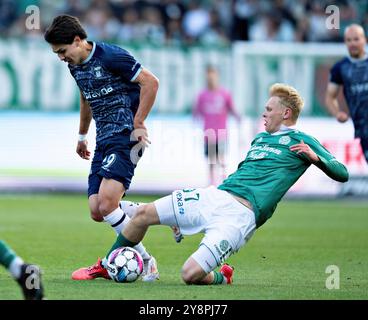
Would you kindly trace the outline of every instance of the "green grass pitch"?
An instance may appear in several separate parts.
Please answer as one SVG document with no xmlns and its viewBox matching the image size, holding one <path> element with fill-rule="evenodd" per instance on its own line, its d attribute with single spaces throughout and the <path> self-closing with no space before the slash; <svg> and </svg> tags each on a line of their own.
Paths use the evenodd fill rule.
<svg viewBox="0 0 368 320">
<path fill-rule="evenodd" d="M 6 241 L 20 255 L 27 261 L 38 264 L 42 267 L 46 295 L 49 300 L 72 299 L 122 299 L 126 300 L 211 299 L 368 299 L 368 231 L 368 203 L 360 201 L 282 201 L 273 217 L 257 231 L 249 243 L 227 261 L 235 267 L 234 282 L 232 286 L 187 286 L 181 281 L 180 270 L 187 257 L 197 248 L 202 235 L 187 236 L 181 244 L 176 244 L 169 228 L 161 226 L 151 227 L 144 241 L 145 246 L 158 260 L 161 279 L 152 284 L 139 281 L 129 284 L 120 284 L 102 279 L 78 282 L 70 280 L 71 272 L 78 267 L 90 265 L 96 261 L 97 256 L 103 256 L 114 240 L 115 236 L 112 229 L 106 223 L 95 223 L 89 217 L 86 197 L 78 195 L 28 195 L 20 196 L 2 195 L 0 199 L 0 238 Z M 0 299 L 22 299 L 20 290 L 6 270 L 0 267 Z M 328 265 L 336 265 L 339 269 L 339 289 L 326 289 L 326 280 L 331 274 L 325 272 Z M 127 199 L 137 201 L 151 201 L 156 197 L 136 196 L 128 196 Z"/>
</svg>

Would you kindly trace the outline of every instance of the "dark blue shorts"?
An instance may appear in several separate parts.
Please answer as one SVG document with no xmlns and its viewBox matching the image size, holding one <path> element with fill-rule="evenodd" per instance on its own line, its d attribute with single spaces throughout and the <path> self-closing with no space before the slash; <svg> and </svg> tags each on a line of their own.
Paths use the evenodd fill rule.
<svg viewBox="0 0 368 320">
<path fill-rule="evenodd" d="M 137 147 L 133 148 L 138 142 L 136 141 L 130 141 L 130 133 L 121 133 L 97 143 L 91 166 L 91 170 L 88 179 L 88 197 L 94 194 L 98 194 L 101 182 L 103 178 L 112 179 L 121 182 L 126 190 L 128 190 L 133 176 L 137 161 L 131 159 L 131 154 L 137 154 L 140 158 L 142 155 L 142 151 L 136 152 Z"/>
</svg>

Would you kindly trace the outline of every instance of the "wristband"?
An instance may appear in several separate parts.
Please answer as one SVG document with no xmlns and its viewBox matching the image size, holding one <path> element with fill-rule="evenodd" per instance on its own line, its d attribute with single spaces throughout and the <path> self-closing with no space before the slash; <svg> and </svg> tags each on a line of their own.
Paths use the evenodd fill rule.
<svg viewBox="0 0 368 320">
<path fill-rule="evenodd" d="M 79 134 L 78 137 L 78 141 L 81 142 L 86 140 L 87 135 L 85 134 Z"/>
</svg>

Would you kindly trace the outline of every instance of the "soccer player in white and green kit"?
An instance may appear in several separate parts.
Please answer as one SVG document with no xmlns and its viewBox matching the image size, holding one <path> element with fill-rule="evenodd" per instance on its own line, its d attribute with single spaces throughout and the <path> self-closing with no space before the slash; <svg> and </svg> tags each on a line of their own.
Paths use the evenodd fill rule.
<svg viewBox="0 0 368 320">
<path fill-rule="evenodd" d="M 295 89 L 285 84 L 274 84 L 270 89 L 270 98 L 266 104 L 263 116 L 266 131 L 257 135 L 253 141 L 245 159 L 239 165 L 237 170 L 232 174 L 217 188 L 212 186 L 207 188 L 176 190 L 170 195 L 149 204 L 138 206 L 135 214 L 108 253 L 121 246 L 133 246 L 141 241 L 150 225 L 166 225 L 179 228 L 182 234 L 189 235 L 202 232 L 204 236 L 198 248 L 185 262 L 182 269 L 182 278 L 186 284 L 232 284 L 233 268 L 223 263 L 232 254 L 238 251 L 250 238 L 256 229 L 266 222 L 273 214 L 279 201 L 311 164 L 315 165 L 331 178 L 340 182 L 345 182 L 349 179 L 346 167 L 335 159 L 316 139 L 298 130 L 295 125 L 303 105 L 303 100 Z M 213 270 L 223 264 L 219 271 Z"/>
</svg>

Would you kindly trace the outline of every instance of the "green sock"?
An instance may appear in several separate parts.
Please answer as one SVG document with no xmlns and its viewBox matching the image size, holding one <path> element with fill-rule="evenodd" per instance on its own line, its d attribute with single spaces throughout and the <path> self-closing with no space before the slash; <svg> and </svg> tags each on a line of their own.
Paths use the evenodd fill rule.
<svg viewBox="0 0 368 320">
<path fill-rule="evenodd" d="M 225 277 L 224 276 L 221 272 L 215 271 L 213 271 L 214 277 L 212 284 L 216 285 L 221 284 L 226 283 Z"/>
<path fill-rule="evenodd" d="M 106 257 L 108 257 L 111 252 L 116 249 L 120 247 L 134 247 L 137 243 L 132 242 L 124 237 L 121 233 L 120 233 L 117 238 L 115 242 L 107 254 Z"/>
<path fill-rule="evenodd" d="M 4 242 L 0 240 L 0 264 L 5 266 L 8 269 L 11 263 L 16 257 L 16 255 L 14 251 Z"/>
</svg>

